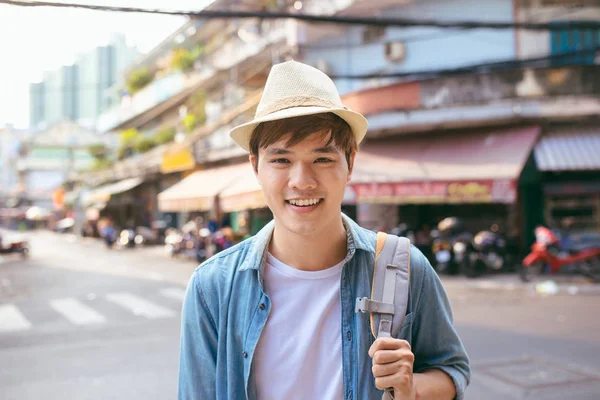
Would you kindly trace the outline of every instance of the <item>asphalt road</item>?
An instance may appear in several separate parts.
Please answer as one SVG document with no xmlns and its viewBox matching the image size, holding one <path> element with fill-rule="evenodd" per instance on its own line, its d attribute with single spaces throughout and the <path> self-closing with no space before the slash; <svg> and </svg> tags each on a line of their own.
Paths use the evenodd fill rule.
<svg viewBox="0 0 600 400">
<path fill-rule="evenodd" d="M 181 299 L 188 279 L 195 266 L 193 262 L 168 259 L 160 248 L 125 250 L 106 250 L 100 242 L 42 232 L 31 235 L 33 251 L 31 259 L 24 262 L 17 258 L 5 257 L 0 265 L 0 400 L 57 399 L 175 399 L 176 393 Z M 481 285 L 474 287 L 472 282 L 445 279 L 454 310 L 456 325 L 470 355 L 474 373 L 466 399 L 600 399 L 600 322 L 597 316 L 600 308 L 600 295 L 573 295 L 539 296 L 520 286 L 514 277 L 514 285 Z"/>
</svg>

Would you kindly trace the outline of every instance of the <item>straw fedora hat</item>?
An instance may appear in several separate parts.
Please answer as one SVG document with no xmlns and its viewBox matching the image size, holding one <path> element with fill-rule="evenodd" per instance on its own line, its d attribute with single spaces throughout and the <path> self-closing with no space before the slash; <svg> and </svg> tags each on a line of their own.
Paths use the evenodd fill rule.
<svg viewBox="0 0 600 400">
<path fill-rule="evenodd" d="M 264 90 L 253 120 L 247 123 L 237 126 L 230 131 L 231 138 L 246 151 L 250 151 L 249 146 L 250 138 L 253 131 L 260 123 L 294 117 L 311 115 L 331 112 L 339 116 L 348 123 L 357 142 L 359 144 L 366 134 L 368 124 L 366 118 L 359 113 L 351 110 L 343 105 L 339 94 L 333 81 L 321 71 L 311 66 L 294 61 L 288 61 L 273 66 L 267 79 Z"/>
</svg>

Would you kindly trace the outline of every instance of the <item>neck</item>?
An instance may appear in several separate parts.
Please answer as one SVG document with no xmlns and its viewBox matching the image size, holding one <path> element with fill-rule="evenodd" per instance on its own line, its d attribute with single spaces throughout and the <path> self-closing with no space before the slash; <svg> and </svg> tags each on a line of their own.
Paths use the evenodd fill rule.
<svg viewBox="0 0 600 400">
<path fill-rule="evenodd" d="M 311 271 L 317 271 L 327 269 L 343 261 L 347 253 L 347 234 L 340 215 L 340 218 L 333 221 L 330 228 L 324 229 L 320 232 L 307 236 L 294 233 L 281 226 L 275 220 L 275 226 L 272 238 L 269 246 L 269 250 L 274 257 L 286 264 L 300 270 Z"/>
</svg>

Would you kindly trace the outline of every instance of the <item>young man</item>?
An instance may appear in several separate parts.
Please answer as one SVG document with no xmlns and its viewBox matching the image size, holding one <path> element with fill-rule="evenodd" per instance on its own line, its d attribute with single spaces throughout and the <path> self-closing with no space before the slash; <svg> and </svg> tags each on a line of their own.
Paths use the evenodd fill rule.
<svg viewBox="0 0 600 400">
<path fill-rule="evenodd" d="M 179 400 L 238 399 L 380 399 L 385 388 L 394 388 L 394 399 L 462 399 L 470 377 L 469 362 L 464 348 L 453 326 L 451 309 L 443 287 L 427 260 L 415 247 L 411 249 L 410 296 L 406 316 L 397 338 L 372 339 L 368 317 L 354 313 L 355 298 L 370 296 L 373 275 L 376 234 L 360 227 L 340 212 L 346 184 L 350 179 L 358 144 L 366 134 L 367 122 L 363 116 L 344 107 L 333 82 L 317 69 L 293 61 L 275 65 L 271 70 L 254 120 L 232 130 L 231 138 L 250 153 L 250 162 L 275 219 L 255 236 L 215 256 L 200 266 L 192 276 L 183 306 L 179 385 Z"/>
</svg>

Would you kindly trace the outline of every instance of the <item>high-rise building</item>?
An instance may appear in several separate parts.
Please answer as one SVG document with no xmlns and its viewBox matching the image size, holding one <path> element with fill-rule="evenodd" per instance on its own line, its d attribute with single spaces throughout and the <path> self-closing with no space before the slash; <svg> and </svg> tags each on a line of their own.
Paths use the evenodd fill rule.
<svg viewBox="0 0 600 400">
<path fill-rule="evenodd" d="M 85 126 L 93 126 L 97 117 L 108 105 L 108 98 L 107 89 L 114 85 L 122 72 L 139 54 L 135 48 L 127 46 L 124 35 L 114 34 L 107 45 L 97 47 L 91 51 L 77 56 L 75 64 L 62 67 L 53 71 L 47 71 L 42 82 L 30 84 L 30 127 L 44 129 L 62 120 L 69 120 L 76 121 Z"/>
<path fill-rule="evenodd" d="M 30 126 L 37 126 L 41 124 L 44 120 L 45 112 L 45 84 L 42 80 L 42 82 L 32 83 L 30 85 Z"/>
</svg>

